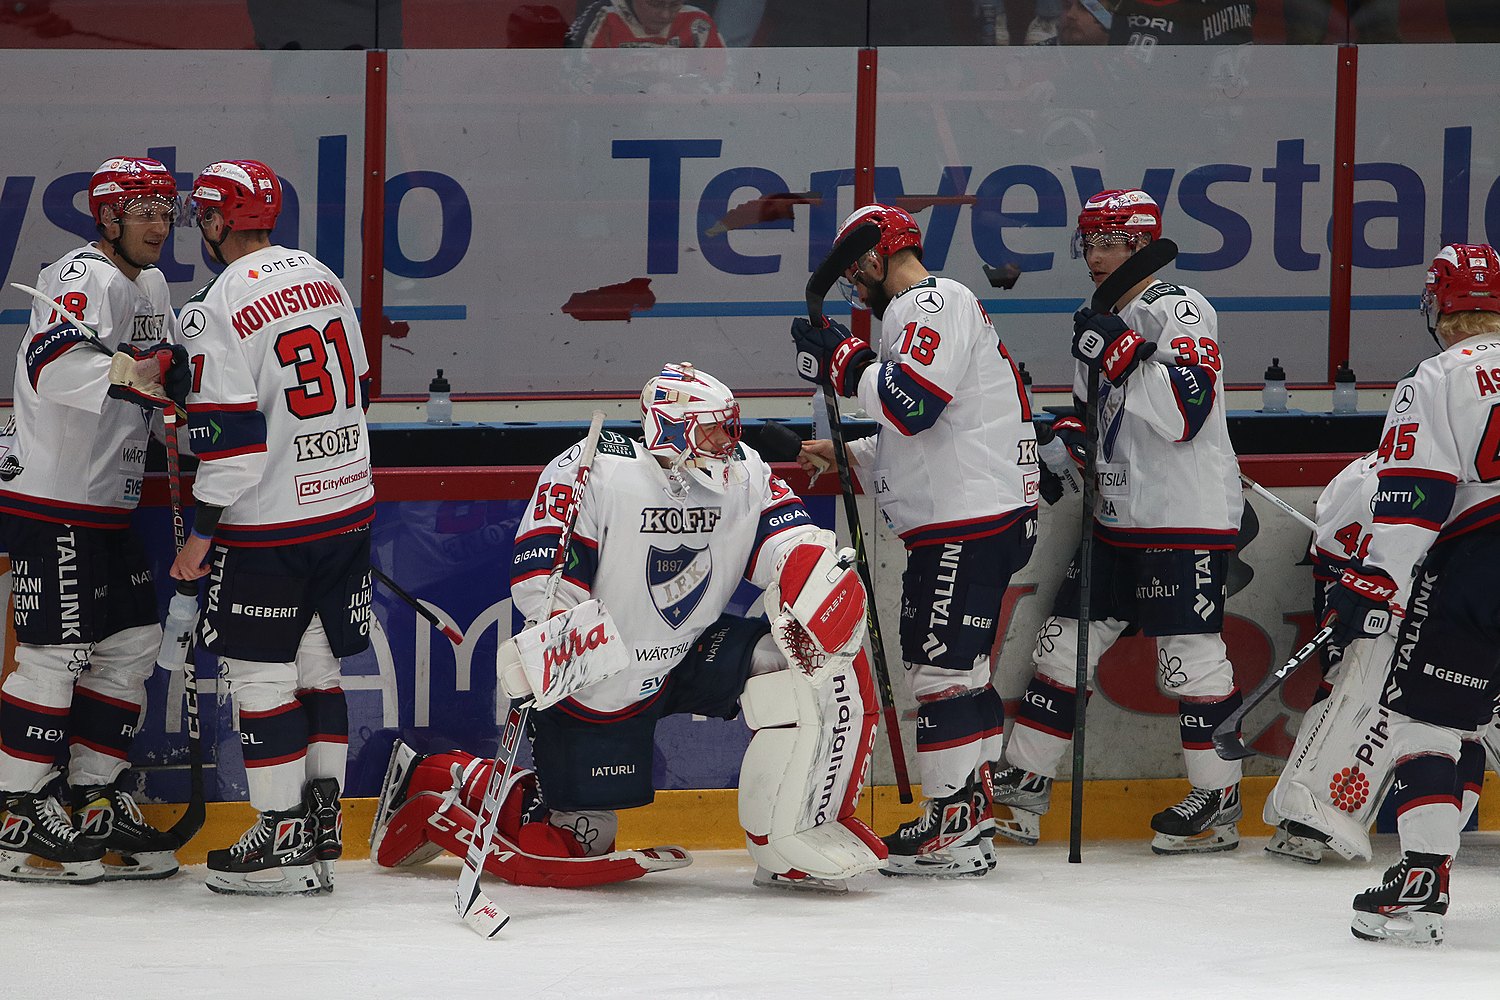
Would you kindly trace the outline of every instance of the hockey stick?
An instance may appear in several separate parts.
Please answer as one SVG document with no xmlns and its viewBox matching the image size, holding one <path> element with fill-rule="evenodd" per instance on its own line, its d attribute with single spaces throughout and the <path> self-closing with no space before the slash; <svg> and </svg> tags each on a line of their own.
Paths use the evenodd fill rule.
<svg viewBox="0 0 1500 1000">
<path fill-rule="evenodd" d="M 397 597 L 408 605 L 420 616 L 426 620 L 452 642 L 456 646 L 462 644 L 463 637 L 457 630 L 441 621 L 438 616 L 417 599 L 406 591 L 387 575 L 372 565 L 370 569 L 373 577 L 380 582 Z"/>
<path fill-rule="evenodd" d="M 1303 514 L 1281 498 L 1240 472 L 1239 477 L 1243 484 L 1270 502 L 1303 525 L 1307 529 L 1315 533 L 1317 529 L 1315 522 Z"/>
<path fill-rule="evenodd" d="M 1255 751 L 1248 747 L 1240 730 L 1243 719 L 1279 686 L 1282 682 L 1326 644 L 1333 633 L 1333 623 L 1324 626 L 1287 661 L 1264 679 L 1249 696 L 1244 699 L 1240 707 L 1218 725 L 1212 733 L 1212 740 L 1216 753 L 1224 760 L 1241 760 L 1255 755 Z"/>
<path fill-rule="evenodd" d="M 836 394 L 831 385 L 823 385 L 823 393 L 836 465 L 859 576 L 867 592 L 866 614 L 875 675 L 881 699 L 900 802 L 911 803 L 913 798 L 876 602 L 845 444 Z M 826 295 L 836 281 L 861 257 L 879 244 L 880 230 L 873 222 L 865 222 L 841 238 L 810 277 L 805 290 L 808 319 L 815 327 L 828 325 L 821 309 Z"/>
<path fill-rule="evenodd" d="M 1093 560 L 1093 533 L 1097 486 L 1098 412 L 1099 366 L 1090 363 L 1086 373 L 1085 452 L 1079 568 L 1079 611 L 1075 673 L 1075 713 L 1072 746 L 1071 805 L 1068 863 L 1081 863 L 1085 728 L 1091 612 L 1091 584 Z M 1135 286 L 1175 259 L 1178 249 L 1174 241 L 1163 239 L 1148 243 L 1120 265 L 1096 288 L 1090 304 L 1096 312 L 1112 312 L 1121 298 Z"/>
<path fill-rule="evenodd" d="M 17 282 L 10 282 L 12 287 L 27 293 L 53 310 L 86 335 L 85 342 L 107 356 L 113 357 L 116 352 L 104 343 L 97 330 L 65 311 L 60 304 L 47 296 L 37 288 Z"/>
<path fill-rule="evenodd" d="M 203 827 L 206 817 L 204 778 L 204 762 L 200 729 L 195 656 L 196 624 L 187 636 L 183 671 L 186 719 L 190 762 L 190 796 L 184 813 L 167 832 L 181 848 Z M 164 410 L 165 437 L 169 489 L 175 547 L 179 554 L 186 543 L 186 533 L 183 508 L 178 430 L 186 416 L 175 404 Z M 192 600 L 196 606 L 198 591 L 196 582 L 178 581 L 177 593 Z"/>
<path fill-rule="evenodd" d="M 470 928 L 486 939 L 493 939 L 511 918 L 486 895 L 479 884 L 479 877 L 498 827 L 502 804 L 499 799 L 514 770 L 520 741 L 534 703 L 529 699 L 511 706 L 475 825 L 475 836 L 471 837 L 455 891 L 455 906 L 459 915 Z M 553 563 L 544 591 L 544 615 L 550 618 L 566 561 L 568 552 L 605 418 L 603 410 L 596 410 L 582 445 L 571 500 L 566 512 Z"/>
</svg>

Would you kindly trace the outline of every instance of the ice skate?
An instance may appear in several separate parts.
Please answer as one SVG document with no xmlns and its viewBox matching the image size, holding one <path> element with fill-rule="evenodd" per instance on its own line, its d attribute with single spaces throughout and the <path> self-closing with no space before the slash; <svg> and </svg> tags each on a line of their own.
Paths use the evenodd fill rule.
<svg viewBox="0 0 1500 1000">
<path fill-rule="evenodd" d="M 253 826 L 231 848 L 209 851 L 207 859 L 206 887 L 218 893 L 270 896 L 288 894 L 311 895 L 325 890 L 317 872 L 312 825 L 303 808 L 294 811 L 262 812 Z"/>
<path fill-rule="evenodd" d="M 1452 858 L 1444 855 L 1407 852 L 1396 865 L 1387 870 L 1384 882 L 1358 894 L 1353 901 L 1354 914 L 1350 929 L 1355 937 L 1369 941 L 1387 940 L 1416 945 L 1437 945 L 1443 941 L 1443 918 L 1449 906 L 1448 889 Z"/>
<path fill-rule="evenodd" d="M 1322 838 L 1313 836 L 1311 828 L 1293 821 L 1284 821 L 1277 826 L 1264 850 L 1273 857 L 1310 865 L 1319 864 L 1330 849 Z"/>
<path fill-rule="evenodd" d="M 81 837 L 57 799 L 47 792 L 0 792 L 0 879 L 13 881 L 84 885 L 101 881 L 106 876 L 103 864 L 104 848 L 97 843 Z"/>
<path fill-rule="evenodd" d="M 1040 840 L 1040 817 L 1048 812 L 1053 779 L 1018 767 L 1009 767 L 996 774 L 993 780 L 993 802 L 995 807 L 994 814 L 997 834 L 1020 844 L 1032 846 Z"/>
<path fill-rule="evenodd" d="M 106 853 L 104 868 L 106 880 L 148 880 L 168 878 L 176 873 L 180 867 L 175 851 L 181 846 L 175 837 L 148 824 L 131 794 L 120 787 L 121 777 L 111 784 L 74 787 L 72 791 L 73 822 L 82 840 L 99 845 Z"/>
<path fill-rule="evenodd" d="M 925 801 L 922 814 L 883 839 L 889 854 L 881 874 L 896 876 L 961 877 L 984 876 L 989 870 L 980 841 L 980 831 L 975 821 L 973 787 L 967 785 L 948 797 Z"/>
<path fill-rule="evenodd" d="M 1151 843 L 1152 852 L 1159 854 L 1211 853 L 1235 850 L 1239 845 L 1239 836 L 1236 824 L 1242 816 L 1239 788 L 1236 784 L 1224 789 L 1193 789 L 1183 801 L 1156 814 L 1151 821 L 1151 827 L 1156 833 Z"/>
<path fill-rule="evenodd" d="M 752 882 L 755 886 L 765 888 L 775 888 L 804 893 L 847 894 L 847 879 L 833 879 L 816 877 L 796 872 L 783 874 L 771 872 L 762 866 L 758 866 Z"/>
<path fill-rule="evenodd" d="M 997 867 L 998 860 L 993 841 L 997 833 L 997 826 L 993 805 L 993 776 L 995 765 L 987 762 L 980 765 L 973 778 L 973 808 L 976 825 L 979 831 L 979 843 L 987 868 L 992 871 Z"/>
<path fill-rule="evenodd" d="M 328 777 L 310 780 L 304 788 L 304 804 L 312 830 L 313 848 L 320 883 L 325 890 L 332 891 L 334 863 L 342 854 L 342 812 L 337 778 Z"/>
<path fill-rule="evenodd" d="M 411 777 L 417 766 L 427 755 L 419 754 L 398 738 L 393 745 L 378 801 L 371 833 L 371 858 L 379 856 L 380 846 L 393 816 L 408 799 Z M 401 862 L 401 867 L 414 866 L 428 862 L 443 853 L 443 847 L 428 840 Z"/>
</svg>

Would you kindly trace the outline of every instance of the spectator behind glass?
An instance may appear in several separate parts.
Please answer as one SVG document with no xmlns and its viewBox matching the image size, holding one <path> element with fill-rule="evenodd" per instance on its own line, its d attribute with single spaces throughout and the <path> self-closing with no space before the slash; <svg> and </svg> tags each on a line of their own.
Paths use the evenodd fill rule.
<svg viewBox="0 0 1500 1000">
<path fill-rule="evenodd" d="M 1109 43 L 1109 33 L 1112 21 L 1112 0 L 1063 0 L 1061 14 L 1058 21 L 1056 43 L 1066 45 L 1103 45 Z"/>
<path fill-rule="evenodd" d="M 724 43 L 712 19 L 700 8 L 685 5 L 682 0 L 597 0 L 579 15 L 569 32 L 568 45 L 581 48 L 636 48 L 640 47 L 723 48 Z"/>
<path fill-rule="evenodd" d="M 1228 46 L 1251 42 L 1257 0 L 1118 0 L 1109 34 L 1109 43 L 1119 45 L 1152 46 L 1160 44 L 1201 44 Z"/>
<path fill-rule="evenodd" d="M 533 49 L 560 48 L 565 46 L 569 23 L 555 6 L 534 4 L 523 4 L 514 9 L 509 16 L 507 24 L 507 47 Z"/>
</svg>

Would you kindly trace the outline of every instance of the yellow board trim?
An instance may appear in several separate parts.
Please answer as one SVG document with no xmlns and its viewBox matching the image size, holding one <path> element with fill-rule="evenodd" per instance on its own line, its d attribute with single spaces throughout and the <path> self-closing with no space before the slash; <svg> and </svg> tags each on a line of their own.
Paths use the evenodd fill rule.
<svg viewBox="0 0 1500 1000">
<path fill-rule="evenodd" d="M 651 806 L 621 812 L 619 842 L 625 848 L 675 844 L 694 851 L 743 848 L 744 836 L 737 819 L 736 789 L 662 791 Z M 1086 783 L 1084 840 L 1148 840 L 1150 816 L 1185 796 L 1189 785 L 1182 779 L 1103 780 Z M 256 819 L 248 803 L 209 803 L 204 828 L 178 855 L 183 864 L 202 864 L 207 850 L 231 845 Z M 917 814 L 916 804 L 901 805 L 894 785 L 868 789 L 858 814 L 879 833 L 886 833 Z M 344 799 L 345 858 L 367 859 L 376 799 Z M 1245 817 L 1238 826 L 1242 835 L 1266 837 L 1272 830 L 1260 820 L 1263 803 L 1276 779 L 1262 776 L 1245 778 L 1241 786 Z M 1051 810 L 1041 819 L 1042 841 L 1068 840 L 1072 796 L 1068 782 L 1058 782 L 1054 787 Z M 1500 830 L 1500 778 L 1488 772 L 1478 812 L 1480 830 Z M 147 819 L 160 828 L 168 828 L 183 811 L 183 805 L 141 805 Z"/>
</svg>

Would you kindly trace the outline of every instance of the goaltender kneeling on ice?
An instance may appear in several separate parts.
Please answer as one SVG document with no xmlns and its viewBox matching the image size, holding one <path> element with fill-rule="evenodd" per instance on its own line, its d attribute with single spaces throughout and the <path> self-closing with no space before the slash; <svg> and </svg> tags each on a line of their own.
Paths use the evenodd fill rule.
<svg viewBox="0 0 1500 1000">
<path fill-rule="evenodd" d="M 516 609 L 533 623 L 502 646 L 500 686 L 511 698 L 534 699 L 529 732 L 537 770 L 515 770 L 501 790 L 497 829 L 484 870 L 513 884 L 569 887 L 617 882 L 691 863 L 679 847 L 616 851 L 617 811 L 653 802 L 652 759 L 654 729 L 659 718 L 687 713 L 730 719 L 742 712 L 753 734 L 740 770 L 739 816 L 759 884 L 842 891 L 850 877 L 880 868 L 887 854 L 879 838 L 854 816 L 875 737 L 878 708 L 864 645 L 866 596 L 848 549 L 837 549 L 834 533 L 816 527 L 801 500 L 740 437 L 739 407 L 728 387 L 688 364 L 671 364 L 646 383 L 641 396 L 644 441 L 603 430 L 587 478 L 576 475 L 589 449 L 575 445 L 549 463 L 539 478 L 538 499 L 518 526 L 511 582 Z M 458 751 L 425 755 L 398 741 L 391 755 L 372 834 L 372 856 L 385 868 L 420 864 L 445 851 L 466 855 L 495 762 Z M 741 579 L 763 589 L 769 622 L 724 613 Z"/>
</svg>

